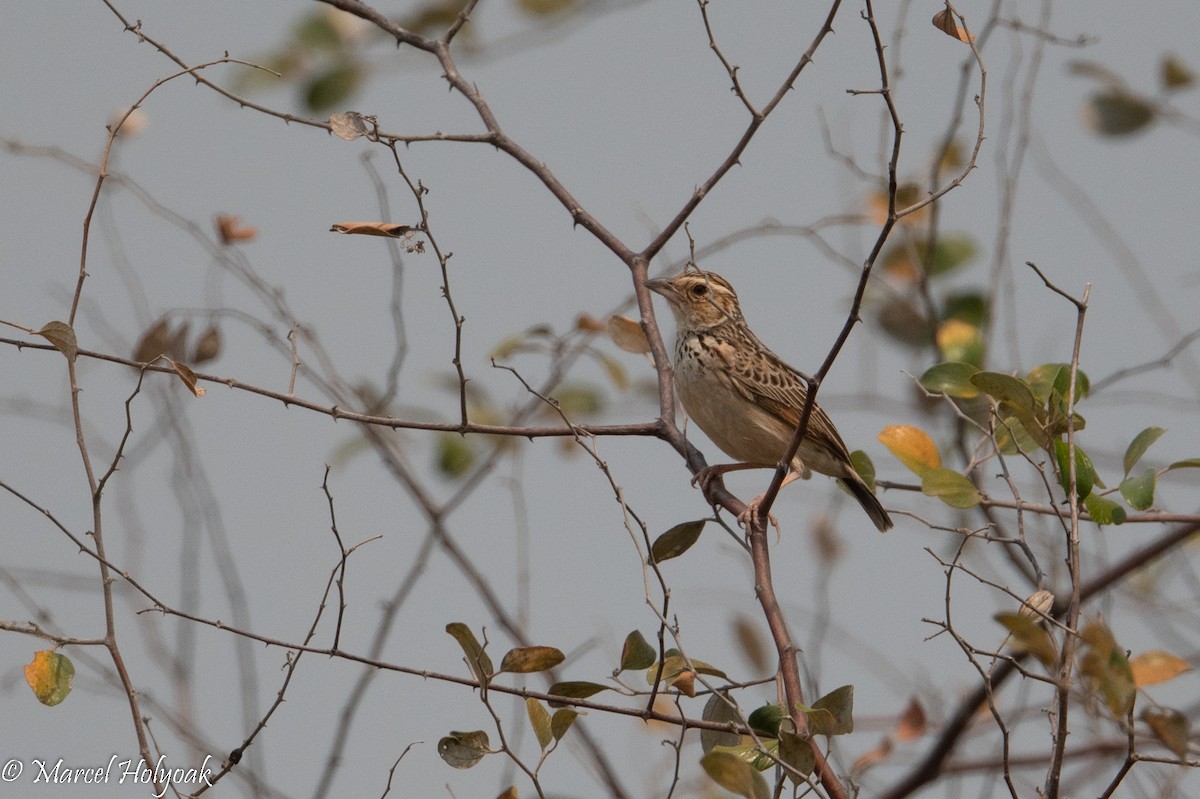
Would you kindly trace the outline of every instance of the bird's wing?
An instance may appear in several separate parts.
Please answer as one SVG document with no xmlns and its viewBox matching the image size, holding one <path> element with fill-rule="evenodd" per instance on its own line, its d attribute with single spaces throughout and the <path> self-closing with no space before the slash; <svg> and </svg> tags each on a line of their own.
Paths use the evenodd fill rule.
<svg viewBox="0 0 1200 799">
<path fill-rule="evenodd" d="M 739 388 L 755 401 L 793 429 L 799 424 L 800 416 L 807 398 L 807 384 L 797 371 L 760 343 L 759 346 L 739 350 L 739 356 L 732 370 Z M 813 409 L 809 422 L 809 436 L 822 441 L 849 462 L 849 451 L 827 414 L 818 405 Z"/>
</svg>

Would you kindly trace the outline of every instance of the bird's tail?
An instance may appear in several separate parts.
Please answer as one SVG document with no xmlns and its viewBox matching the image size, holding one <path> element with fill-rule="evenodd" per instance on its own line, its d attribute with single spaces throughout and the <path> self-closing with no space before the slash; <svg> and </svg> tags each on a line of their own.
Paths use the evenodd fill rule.
<svg viewBox="0 0 1200 799">
<path fill-rule="evenodd" d="M 893 523 L 889 515 L 875 495 L 860 477 L 855 476 L 839 478 L 842 482 L 864 509 L 880 532 L 885 532 L 893 527 Z"/>
</svg>

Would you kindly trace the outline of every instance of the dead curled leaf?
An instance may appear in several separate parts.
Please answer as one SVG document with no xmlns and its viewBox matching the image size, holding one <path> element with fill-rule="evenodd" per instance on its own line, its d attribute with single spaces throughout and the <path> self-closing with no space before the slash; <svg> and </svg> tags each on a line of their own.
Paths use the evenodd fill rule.
<svg viewBox="0 0 1200 799">
<path fill-rule="evenodd" d="M 965 43 L 972 43 L 975 39 L 974 35 L 967 30 L 964 25 L 948 7 L 933 15 L 932 24 L 944 33 Z"/>
<path fill-rule="evenodd" d="M 375 117 L 365 116 L 353 111 L 348 111 L 340 114 L 332 114 L 328 120 L 332 132 L 339 137 L 347 141 L 352 141 L 369 133 L 372 127 L 377 121 Z"/>
<path fill-rule="evenodd" d="M 193 370 L 186 365 L 182 363 L 174 361 L 168 358 L 168 361 L 173 369 L 190 391 L 198 398 L 206 395 L 207 391 L 205 387 L 197 385 L 197 376 Z"/>
<path fill-rule="evenodd" d="M 394 238 L 400 238 L 417 230 L 418 228 L 402 224 L 378 222 L 357 222 L 336 223 L 331 226 L 330 231 L 351 235 L 367 235 Z"/>
</svg>

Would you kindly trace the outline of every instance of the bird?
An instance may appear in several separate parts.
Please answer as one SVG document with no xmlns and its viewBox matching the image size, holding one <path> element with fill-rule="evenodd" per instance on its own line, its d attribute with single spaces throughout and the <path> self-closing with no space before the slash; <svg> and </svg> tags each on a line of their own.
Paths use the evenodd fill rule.
<svg viewBox="0 0 1200 799">
<path fill-rule="evenodd" d="M 717 273 L 688 269 L 673 277 L 647 281 L 646 287 L 667 299 L 677 327 L 673 361 L 674 385 L 687 416 L 727 455 L 739 463 L 708 467 L 696 476 L 704 490 L 713 477 L 739 468 L 776 468 L 797 428 L 808 394 L 806 379 L 763 344 L 747 325 L 733 286 Z M 893 527 L 890 516 L 851 462 L 849 451 L 828 415 L 814 403 L 806 432 L 782 485 L 815 471 L 838 479 L 863 508 L 881 533 Z M 750 504 L 738 520 L 754 524 L 761 495 Z"/>
</svg>

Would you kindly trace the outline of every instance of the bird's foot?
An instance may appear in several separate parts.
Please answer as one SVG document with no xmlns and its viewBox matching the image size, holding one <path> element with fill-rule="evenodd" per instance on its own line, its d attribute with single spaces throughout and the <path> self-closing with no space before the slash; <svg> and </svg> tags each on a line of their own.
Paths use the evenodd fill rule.
<svg viewBox="0 0 1200 799">
<path fill-rule="evenodd" d="M 753 529 L 763 526 L 759 511 L 759 507 L 764 496 L 760 494 L 747 504 L 745 508 L 737 517 L 738 523 L 745 529 L 748 535 Z M 772 514 L 768 513 L 768 521 L 775 530 L 778 544 L 781 538 L 781 529 L 778 519 Z"/>
</svg>

